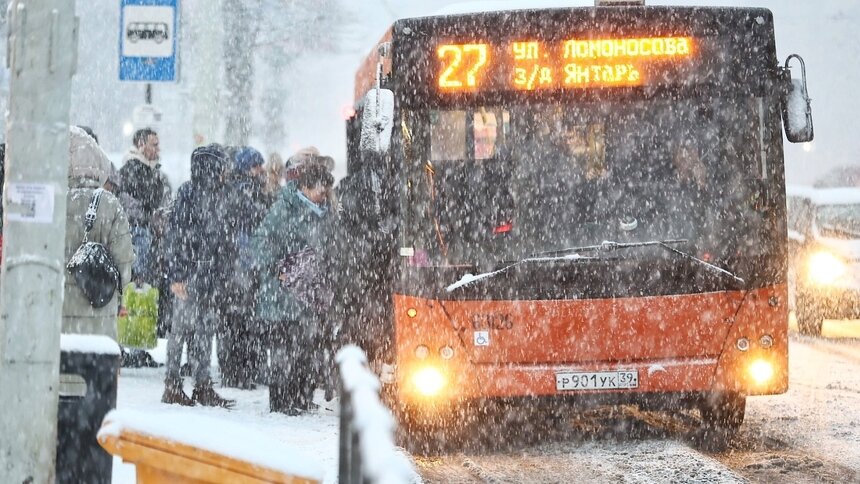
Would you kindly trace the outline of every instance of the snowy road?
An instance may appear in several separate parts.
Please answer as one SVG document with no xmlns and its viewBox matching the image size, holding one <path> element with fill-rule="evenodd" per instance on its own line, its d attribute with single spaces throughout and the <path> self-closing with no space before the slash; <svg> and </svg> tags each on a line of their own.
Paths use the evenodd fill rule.
<svg viewBox="0 0 860 484">
<path fill-rule="evenodd" d="M 721 482 L 860 482 L 860 321 L 826 323 L 823 338 L 806 338 L 793 333 L 790 350 L 790 391 L 784 395 L 749 398 L 746 420 L 739 433 L 720 451 L 709 451 L 700 444 L 697 415 L 693 412 L 670 415 L 624 407 L 613 411 L 597 410 L 560 425 L 556 422 L 541 422 L 530 430 L 541 435 L 540 439 L 520 437 L 515 429 L 484 448 L 415 456 L 415 462 L 425 482 Z M 530 416 L 525 418 L 533 423 L 541 417 Z"/>
<path fill-rule="evenodd" d="M 746 419 L 738 435 L 721 451 L 708 451 L 699 444 L 697 416 L 694 412 L 673 414 L 642 412 L 633 407 L 591 411 L 559 421 L 521 413 L 506 424 L 502 439 L 481 437 L 460 447 L 412 455 L 423 482 L 703 482 L 860 482 L 860 321 L 826 322 L 823 338 L 806 338 L 793 333 L 790 348 L 790 391 L 784 395 L 749 398 Z M 186 409 L 160 404 L 163 369 L 124 369 L 120 378 L 118 407 L 200 413 L 235 422 L 292 446 L 319 461 L 326 469 L 326 482 L 335 482 L 337 459 L 337 418 L 329 412 L 292 418 L 268 412 L 265 387 L 254 391 L 224 390 L 224 394 L 239 401 L 234 410 L 192 408 Z M 114 470 L 114 483 L 134 483 L 134 469 L 117 461 Z"/>
</svg>

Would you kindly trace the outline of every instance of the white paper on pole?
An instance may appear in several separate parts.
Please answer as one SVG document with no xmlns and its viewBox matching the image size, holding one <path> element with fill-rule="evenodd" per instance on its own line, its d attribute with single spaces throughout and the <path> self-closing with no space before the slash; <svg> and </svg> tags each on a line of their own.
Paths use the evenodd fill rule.
<svg viewBox="0 0 860 484">
<path fill-rule="evenodd" d="M 26 183 L 9 183 L 6 188 L 6 210 L 5 215 L 7 220 L 29 223 L 53 223 L 54 211 L 54 186 L 50 184 Z"/>
</svg>

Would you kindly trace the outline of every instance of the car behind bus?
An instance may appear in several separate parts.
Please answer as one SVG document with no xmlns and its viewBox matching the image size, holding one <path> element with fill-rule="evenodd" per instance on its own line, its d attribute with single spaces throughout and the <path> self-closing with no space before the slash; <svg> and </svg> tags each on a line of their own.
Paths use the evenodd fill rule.
<svg viewBox="0 0 860 484">
<path fill-rule="evenodd" d="M 788 225 L 790 266 L 789 273 L 790 287 L 793 293 L 798 329 L 803 335 L 821 335 L 823 319 L 860 318 L 860 188 L 817 188 L 792 186 L 787 188 Z"/>
</svg>

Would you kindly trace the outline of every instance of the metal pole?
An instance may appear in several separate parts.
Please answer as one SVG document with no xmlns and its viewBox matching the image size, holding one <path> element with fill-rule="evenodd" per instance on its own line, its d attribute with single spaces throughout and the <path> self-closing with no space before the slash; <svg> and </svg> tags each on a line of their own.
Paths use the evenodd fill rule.
<svg viewBox="0 0 860 484">
<path fill-rule="evenodd" d="M 63 295 L 66 200 L 68 181 L 70 86 L 77 60 L 77 20 L 74 15 L 75 0 L 11 0 L 8 23 L 9 31 L 10 96 L 7 122 L 6 181 L 3 200 L 5 211 L 3 259 L 0 275 L 0 429 L 0 472 L 3 482 L 48 484 L 54 482 L 57 423 L 59 364 L 59 341 Z"/>
<path fill-rule="evenodd" d="M 350 446 L 352 441 L 351 437 L 352 409 L 350 394 L 344 391 L 344 386 L 341 381 L 340 388 L 341 399 L 340 403 L 339 432 L 339 471 L 338 482 L 342 484 L 350 484 L 349 475 L 350 477 L 350 463 L 351 451 Z"/>
</svg>

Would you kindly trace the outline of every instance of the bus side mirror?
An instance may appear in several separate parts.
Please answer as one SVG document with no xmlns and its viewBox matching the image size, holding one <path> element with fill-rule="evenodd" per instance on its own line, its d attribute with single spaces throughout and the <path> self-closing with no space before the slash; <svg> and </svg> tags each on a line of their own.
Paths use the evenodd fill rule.
<svg viewBox="0 0 860 484">
<path fill-rule="evenodd" d="M 361 151 L 367 151 L 380 154 L 388 153 L 393 128 L 394 108 L 394 95 L 392 91 L 387 89 L 370 89 L 364 99 L 361 121 L 361 133 L 359 146 Z"/>
<path fill-rule="evenodd" d="M 798 54 L 792 54 L 786 59 L 785 66 L 786 75 L 784 97 L 782 101 L 783 119 L 787 139 L 791 142 L 796 143 L 813 141 L 814 136 L 811 105 L 811 100 L 808 94 L 804 61 Z M 801 69 L 801 79 L 790 78 L 790 61 L 794 58 L 798 59 Z"/>
</svg>

